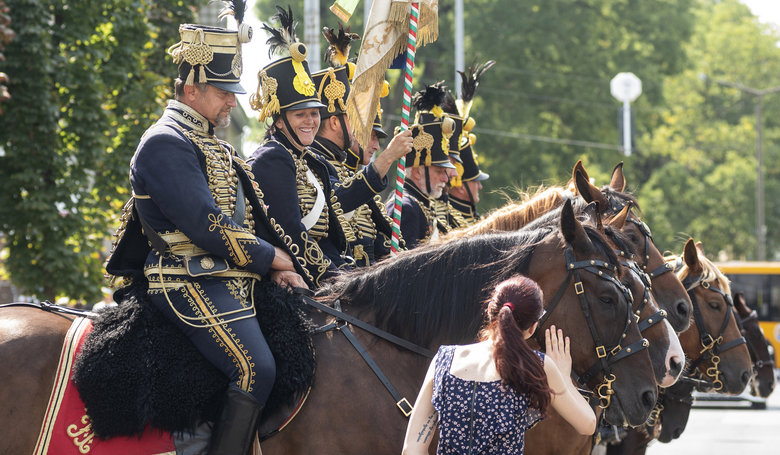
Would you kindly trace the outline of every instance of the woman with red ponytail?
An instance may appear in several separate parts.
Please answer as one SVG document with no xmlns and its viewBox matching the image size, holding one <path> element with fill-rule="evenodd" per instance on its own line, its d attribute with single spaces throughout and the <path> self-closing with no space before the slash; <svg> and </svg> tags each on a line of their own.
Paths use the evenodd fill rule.
<svg viewBox="0 0 780 455">
<path fill-rule="evenodd" d="M 523 454 L 525 431 L 546 416 L 549 405 L 583 435 L 595 432 L 596 417 L 586 400 L 576 391 L 570 379 L 571 363 L 569 339 L 553 326 L 546 330 L 546 354 L 531 349 L 526 340 L 533 334 L 543 313 L 542 291 L 532 279 L 518 275 L 501 282 L 496 288 L 486 306 L 487 326 L 481 331 L 479 343 L 460 346 L 441 346 L 429 368 L 410 418 L 404 444 L 403 454 L 427 454 L 435 429 L 440 429 L 437 455 L 461 453 L 498 454 Z"/>
</svg>

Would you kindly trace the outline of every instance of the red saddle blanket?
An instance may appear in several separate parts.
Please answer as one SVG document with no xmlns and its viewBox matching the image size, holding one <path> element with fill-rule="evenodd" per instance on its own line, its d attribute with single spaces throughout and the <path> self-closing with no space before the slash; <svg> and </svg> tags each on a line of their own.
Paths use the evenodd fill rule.
<svg viewBox="0 0 780 455">
<path fill-rule="evenodd" d="M 37 443 L 33 455 L 53 454 L 62 455 L 114 455 L 118 454 L 129 455 L 175 455 L 174 439 L 170 433 L 152 429 L 148 427 L 140 437 L 117 437 L 105 440 L 97 438 L 91 429 L 91 423 L 77 389 L 71 378 L 73 364 L 86 336 L 92 329 L 92 322 L 86 318 L 77 318 L 73 323 L 65 338 L 54 383 Z"/>
</svg>

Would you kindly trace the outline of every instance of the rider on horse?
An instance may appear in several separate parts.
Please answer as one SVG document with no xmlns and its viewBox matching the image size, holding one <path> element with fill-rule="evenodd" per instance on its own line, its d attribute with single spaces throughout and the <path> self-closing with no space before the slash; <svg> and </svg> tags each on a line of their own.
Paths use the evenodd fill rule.
<svg viewBox="0 0 780 455">
<path fill-rule="evenodd" d="M 447 231 L 446 212 L 443 219 L 438 216 L 433 202 L 440 197 L 448 181 L 455 173 L 455 167 L 451 163 L 449 157 L 449 140 L 455 132 L 455 123 L 441 108 L 444 98 L 444 89 L 439 82 L 422 90 L 416 94 L 412 102 L 417 111 L 415 122 L 410 128 L 413 137 L 412 150 L 406 157 L 406 175 L 402 205 L 401 232 L 406 243 L 407 248 L 411 249 Z M 389 215 L 393 215 L 393 199 L 385 205 Z"/>
<path fill-rule="evenodd" d="M 240 83 L 241 67 L 241 44 L 251 39 L 251 28 L 239 23 L 239 32 L 201 25 L 185 24 L 180 26 L 181 41 L 167 51 L 179 65 L 175 88 L 175 100 L 170 101 L 161 118 L 145 132 L 131 161 L 130 174 L 133 197 L 125 207 L 120 239 L 107 264 L 108 274 L 130 278 L 135 283 L 148 281 L 147 298 L 189 338 L 206 359 L 230 379 L 221 413 L 212 431 L 207 453 L 246 454 L 254 438 L 256 423 L 274 383 L 275 363 L 256 318 L 253 291 L 257 281 L 270 277 L 275 283 L 293 286 L 306 286 L 299 272 L 303 273 L 283 240 L 285 231 L 266 215 L 261 191 L 253 184 L 249 168 L 230 145 L 215 136 L 214 128 L 227 126 L 231 109 L 236 106 L 235 93 L 246 93 Z"/>
</svg>

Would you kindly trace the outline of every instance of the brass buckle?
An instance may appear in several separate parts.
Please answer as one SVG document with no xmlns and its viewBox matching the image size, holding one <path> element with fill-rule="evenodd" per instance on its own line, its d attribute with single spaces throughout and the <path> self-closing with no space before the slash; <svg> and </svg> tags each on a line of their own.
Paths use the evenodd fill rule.
<svg viewBox="0 0 780 455">
<path fill-rule="evenodd" d="M 614 356 L 622 350 L 622 346 L 620 345 L 618 345 L 610 351 L 610 353 L 613 357 Z"/>
<path fill-rule="evenodd" d="M 575 284 L 574 282 L 575 291 L 577 295 L 580 295 L 584 293 L 584 288 L 582 282 L 576 282 Z"/>
<path fill-rule="evenodd" d="M 607 355 L 605 347 L 603 345 L 596 347 L 597 358 L 603 358 Z"/>
<path fill-rule="evenodd" d="M 403 398 L 396 403 L 397 406 L 401 411 L 404 415 L 404 416 L 408 418 L 413 410 L 413 406 L 410 404 L 406 398 Z"/>
</svg>

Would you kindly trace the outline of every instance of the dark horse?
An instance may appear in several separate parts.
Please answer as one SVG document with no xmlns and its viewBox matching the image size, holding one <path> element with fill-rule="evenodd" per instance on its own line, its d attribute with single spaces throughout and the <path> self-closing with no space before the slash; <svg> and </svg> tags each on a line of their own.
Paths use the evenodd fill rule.
<svg viewBox="0 0 780 455">
<path fill-rule="evenodd" d="M 746 340 L 753 366 L 753 379 L 751 383 L 751 393 L 755 396 L 766 398 L 773 392 L 775 386 L 774 359 L 769 350 L 769 342 L 766 338 L 758 322 L 758 317 L 756 311 L 749 308 L 743 293 L 734 293 L 733 300 L 737 319 L 740 324 L 742 334 Z"/>
<path fill-rule="evenodd" d="M 595 229 L 579 223 L 569 206 L 562 211 L 559 228 L 527 232 L 479 236 L 445 245 L 421 247 L 359 273 L 342 276 L 323 292 L 323 300 L 339 299 L 346 312 L 434 352 L 440 344 L 473 342 L 482 324 L 482 303 L 493 285 L 518 272 L 536 279 L 545 292 L 546 305 L 561 290 L 557 309 L 547 321 L 563 328 L 576 342 L 574 371 L 582 373 L 598 362 L 596 346 L 581 307 L 586 305 L 609 352 L 620 346 L 641 346 L 642 338 L 635 323 L 626 324 L 631 304 L 616 276 L 617 259 L 605 237 Z M 399 453 L 407 421 L 393 400 L 357 352 L 337 330 L 314 336 L 318 363 L 315 380 L 305 405 L 285 429 L 262 443 L 265 454 L 325 453 L 361 454 Z M 5 366 L 0 374 L 2 414 L 0 425 L 15 438 L 4 438 L 0 444 L 1 453 L 30 453 L 41 423 L 61 343 L 70 322 L 60 316 L 22 308 L 0 311 L 0 362 Z M 594 374 L 588 385 L 612 399 L 604 414 L 610 422 L 638 424 L 646 420 L 656 400 L 655 380 L 647 351 L 640 348 L 608 366 L 614 382 L 605 382 L 603 373 Z M 415 397 L 430 360 L 355 328 L 356 335 L 402 397 Z M 592 272 L 578 265 L 595 261 Z M 585 291 L 579 296 L 574 288 Z"/>
</svg>

